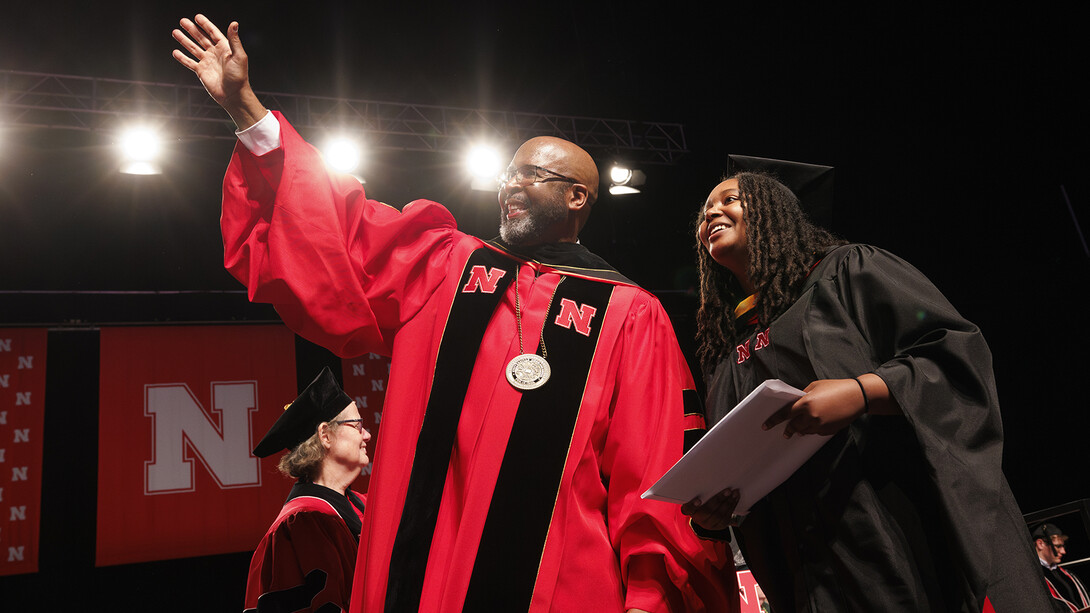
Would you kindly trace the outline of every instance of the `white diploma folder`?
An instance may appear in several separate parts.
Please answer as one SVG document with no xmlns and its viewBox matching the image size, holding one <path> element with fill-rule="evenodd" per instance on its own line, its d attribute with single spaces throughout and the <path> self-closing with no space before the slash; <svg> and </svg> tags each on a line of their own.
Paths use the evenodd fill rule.
<svg viewBox="0 0 1090 613">
<path fill-rule="evenodd" d="M 767 431 L 762 430 L 761 425 L 771 414 L 804 395 L 802 391 L 777 379 L 771 379 L 763 382 L 712 428 L 650 488 L 642 494 L 643 498 L 683 504 L 695 498 L 705 501 L 728 487 L 737 489 L 741 497 L 734 513 L 743 516 L 757 502 L 789 477 L 832 437 L 818 435 L 794 436 L 788 440 L 783 437 L 786 421 Z"/>
</svg>

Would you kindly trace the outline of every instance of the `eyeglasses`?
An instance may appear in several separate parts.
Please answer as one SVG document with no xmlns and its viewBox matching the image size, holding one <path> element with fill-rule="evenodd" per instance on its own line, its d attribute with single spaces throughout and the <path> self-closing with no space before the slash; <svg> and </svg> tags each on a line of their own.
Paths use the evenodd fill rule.
<svg viewBox="0 0 1090 613">
<path fill-rule="evenodd" d="M 578 180 L 568 177 L 547 169 L 534 165 L 525 165 L 515 169 L 508 168 L 499 178 L 501 188 L 509 183 L 513 180 L 519 187 L 526 187 L 535 183 L 540 183 L 554 181 L 564 181 L 572 183 L 581 183 Z"/>
<path fill-rule="evenodd" d="M 365 430 L 362 418 L 355 418 L 357 419 L 337 420 L 330 423 L 339 424 L 347 424 L 353 426 L 361 435 Z"/>
</svg>

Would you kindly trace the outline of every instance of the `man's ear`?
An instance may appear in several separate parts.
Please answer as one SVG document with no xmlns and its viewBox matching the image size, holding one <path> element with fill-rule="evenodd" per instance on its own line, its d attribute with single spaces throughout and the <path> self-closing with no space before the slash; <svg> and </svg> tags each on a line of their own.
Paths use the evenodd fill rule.
<svg viewBox="0 0 1090 613">
<path fill-rule="evenodd" d="M 590 194 L 589 188 L 585 185 L 576 183 L 571 186 L 570 195 L 567 202 L 569 210 L 574 211 L 580 211 L 590 206 L 589 198 Z"/>
</svg>

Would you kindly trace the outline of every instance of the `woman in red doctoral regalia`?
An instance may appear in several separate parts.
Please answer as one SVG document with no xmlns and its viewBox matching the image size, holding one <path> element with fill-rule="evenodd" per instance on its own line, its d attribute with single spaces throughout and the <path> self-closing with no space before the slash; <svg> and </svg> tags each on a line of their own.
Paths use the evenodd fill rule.
<svg viewBox="0 0 1090 613">
<path fill-rule="evenodd" d="M 366 446 L 371 436 L 364 428 L 356 405 L 341 389 L 327 366 L 284 412 L 253 451 L 257 457 L 266 457 L 282 449 L 290 450 L 279 462 L 280 471 L 297 481 L 280 513 L 256 549 L 250 566 L 245 603 L 245 611 L 347 611 L 366 497 L 348 489 L 369 462 Z"/>
</svg>

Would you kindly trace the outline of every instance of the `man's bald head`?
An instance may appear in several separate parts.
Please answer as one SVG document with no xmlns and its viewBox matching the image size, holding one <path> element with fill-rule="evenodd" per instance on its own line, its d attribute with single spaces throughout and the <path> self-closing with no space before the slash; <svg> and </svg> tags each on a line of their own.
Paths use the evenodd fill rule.
<svg viewBox="0 0 1090 613">
<path fill-rule="evenodd" d="M 588 204 L 592 204 L 596 201 L 598 193 L 599 177 L 597 166 L 590 154 L 576 144 L 560 138 L 548 136 L 540 136 L 528 140 L 519 147 L 515 154 L 512 164 L 515 168 L 528 164 L 541 167 L 576 180 L 588 188 Z"/>
<path fill-rule="evenodd" d="M 556 242 L 577 242 L 579 233 L 590 214 L 591 206 L 597 197 L 599 176 L 595 163 L 588 153 L 573 143 L 556 137 L 536 137 L 525 142 L 516 152 L 508 169 L 512 171 L 534 167 L 539 168 L 528 174 L 520 174 L 517 181 L 513 177 L 501 186 L 498 195 L 500 207 L 500 234 L 502 239 L 512 244 L 525 246 Z"/>
</svg>

